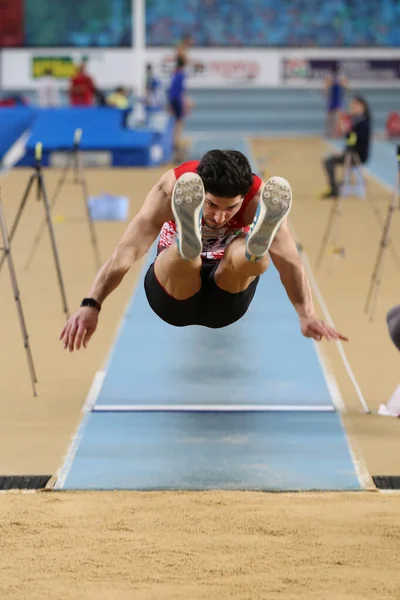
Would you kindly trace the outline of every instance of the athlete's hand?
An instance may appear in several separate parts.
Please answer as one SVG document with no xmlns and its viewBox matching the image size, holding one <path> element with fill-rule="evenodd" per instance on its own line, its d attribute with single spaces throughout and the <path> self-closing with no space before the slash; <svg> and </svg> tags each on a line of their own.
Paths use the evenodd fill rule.
<svg viewBox="0 0 400 600">
<path fill-rule="evenodd" d="M 300 318 L 301 332 L 305 337 L 312 338 L 317 341 L 321 341 L 324 337 L 327 341 L 336 340 L 348 341 L 348 338 L 339 333 L 331 327 L 321 320 L 316 317 L 304 317 L 304 316 Z"/>
<path fill-rule="evenodd" d="M 68 348 L 71 353 L 74 349 L 79 350 L 83 344 L 85 349 L 91 337 L 96 329 L 98 322 L 99 313 L 96 308 L 88 307 L 81 307 L 76 313 L 69 318 L 60 335 L 59 338 L 63 343 L 64 349 Z"/>
</svg>

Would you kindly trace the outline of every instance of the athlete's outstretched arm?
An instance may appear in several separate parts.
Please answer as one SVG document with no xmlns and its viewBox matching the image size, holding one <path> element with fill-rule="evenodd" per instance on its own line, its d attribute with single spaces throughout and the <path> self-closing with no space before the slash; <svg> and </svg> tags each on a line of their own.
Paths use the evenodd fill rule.
<svg viewBox="0 0 400 600">
<path fill-rule="evenodd" d="M 125 275 L 133 265 L 137 261 L 147 252 L 158 235 L 164 222 L 173 218 L 170 206 L 170 196 L 162 178 L 149 192 L 142 208 L 132 220 L 115 249 L 113 253 L 99 271 L 90 289 L 88 297 L 93 298 L 102 304 L 105 299 L 119 284 Z"/>
<path fill-rule="evenodd" d="M 270 248 L 270 256 L 280 275 L 281 281 L 299 317 L 300 321 L 301 330 L 304 335 L 319 341 L 323 338 L 330 340 L 335 340 L 339 339 L 347 341 L 347 338 L 333 329 L 323 321 L 317 318 L 313 302 L 311 288 L 302 262 L 297 250 L 296 243 L 291 234 L 286 221 L 284 221 L 273 241 Z"/>
<path fill-rule="evenodd" d="M 172 169 L 164 174 L 154 187 L 149 192 L 141 209 L 132 220 L 113 253 L 101 268 L 96 276 L 87 296 L 101 305 L 109 294 L 119 285 L 125 275 L 135 262 L 141 258 L 147 252 L 158 235 L 164 222 L 173 219 L 170 199 L 176 179 Z M 80 348 L 83 344 L 85 348 L 91 336 L 97 327 L 99 311 L 94 307 L 85 306 L 80 308 L 76 313 L 69 318 L 60 335 L 64 347 L 72 351 Z"/>
</svg>

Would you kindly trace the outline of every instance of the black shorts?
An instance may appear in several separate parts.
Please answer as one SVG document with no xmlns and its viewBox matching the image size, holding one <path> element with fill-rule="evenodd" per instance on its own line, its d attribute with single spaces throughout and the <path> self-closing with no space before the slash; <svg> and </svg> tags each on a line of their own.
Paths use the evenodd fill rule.
<svg viewBox="0 0 400 600">
<path fill-rule="evenodd" d="M 223 290 L 216 285 L 214 277 L 219 261 L 211 263 L 203 263 L 200 273 L 202 282 L 201 289 L 193 296 L 184 300 L 178 300 L 169 295 L 157 280 L 154 270 L 154 262 L 146 273 L 144 284 L 145 291 L 150 307 L 162 320 L 171 325 L 181 327 L 192 325 L 199 325 L 211 328 L 220 328 L 225 327 L 237 321 L 247 312 L 255 293 L 259 280 L 258 276 L 244 291 L 234 294 Z"/>
<path fill-rule="evenodd" d="M 169 101 L 169 105 L 172 113 L 176 120 L 182 120 L 184 116 L 184 106 L 183 99 L 177 99 L 179 98 L 175 99 L 170 99 Z"/>
</svg>

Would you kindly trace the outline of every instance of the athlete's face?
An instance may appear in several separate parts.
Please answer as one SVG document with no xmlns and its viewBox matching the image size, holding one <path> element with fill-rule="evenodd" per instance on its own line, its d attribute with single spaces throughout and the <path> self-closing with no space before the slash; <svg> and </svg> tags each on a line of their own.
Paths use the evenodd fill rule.
<svg viewBox="0 0 400 600">
<path fill-rule="evenodd" d="M 224 198 L 218 197 L 206 192 L 203 210 L 203 218 L 208 227 L 212 229 L 219 229 L 225 225 L 240 209 L 243 202 L 243 196 L 238 196 L 231 198 Z"/>
</svg>

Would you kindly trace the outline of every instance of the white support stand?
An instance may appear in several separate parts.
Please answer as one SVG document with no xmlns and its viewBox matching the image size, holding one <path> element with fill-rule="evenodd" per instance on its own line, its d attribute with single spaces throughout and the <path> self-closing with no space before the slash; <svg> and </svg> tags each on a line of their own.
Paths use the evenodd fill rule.
<svg viewBox="0 0 400 600">
<path fill-rule="evenodd" d="M 400 417 L 400 384 L 399 384 L 391 397 L 386 405 L 383 404 L 379 406 L 378 414 L 385 416 Z"/>
<path fill-rule="evenodd" d="M 146 23 L 145 0 L 132 0 L 132 34 L 134 37 L 134 42 L 132 45 L 133 86 L 136 93 L 136 97 L 142 100 L 145 94 L 145 74 L 146 52 Z"/>
</svg>

